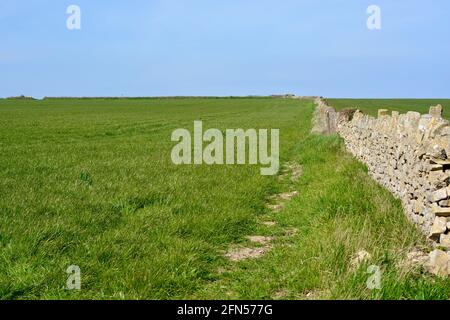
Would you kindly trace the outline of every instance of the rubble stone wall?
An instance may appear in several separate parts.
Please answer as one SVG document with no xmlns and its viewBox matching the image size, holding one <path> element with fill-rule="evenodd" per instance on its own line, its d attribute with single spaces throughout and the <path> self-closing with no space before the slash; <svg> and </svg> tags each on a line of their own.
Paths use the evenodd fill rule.
<svg viewBox="0 0 450 320">
<path fill-rule="evenodd" d="M 332 134 L 337 132 L 338 116 L 339 115 L 334 108 L 330 107 L 318 96 L 315 100 L 316 107 L 313 119 L 313 125 L 312 132 L 319 134 Z"/>
<path fill-rule="evenodd" d="M 377 118 L 364 114 L 359 111 L 353 113 L 337 112 L 318 98 L 315 116 L 314 131 L 320 133 L 338 133 L 344 139 L 346 147 L 354 156 L 367 165 L 370 175 L 402 201 L 406 213 L 430 238 L 436 245 L 450 249 L 450 123 L 442 117 L 442 109 L 440 105 L 430 108 L 429 114 L 422 115 L 417 112 L 408 112 L 402 115 L 394 111 L 390 114 L 386 109 L 379 110 Z"/>
</svg>

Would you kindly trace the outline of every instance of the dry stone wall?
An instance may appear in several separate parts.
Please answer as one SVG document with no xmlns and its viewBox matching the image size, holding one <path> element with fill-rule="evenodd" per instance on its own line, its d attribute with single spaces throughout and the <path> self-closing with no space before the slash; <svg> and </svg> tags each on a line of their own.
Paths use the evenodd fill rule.
<svg viewBox="0 0 450 320">
<path fill-rule="evenodd" d="M 337 112 L 318 98 L 314 121 L 314 131 L 318 133 L 338 133 L 343 137 L 347 149 L 357 158 L 367 165 L 370 175 L 402 201 L 406 213 L 424 232 L 433 241 L 434 245 L 450 250 L 450 122 L 442 118 L 442 109 L 440 105 L 430 108 L 429 114 L 422 115 L 416 112 L 410 112 L 403 114 L 393 111 L 390 115 L 388 110 L 379 110 L 377 118 L 364 114 L 360 111 L 350 112 Z M 450 255 L 448 255 L 448 270 L 450 274 Z"/>
<path fill-rule="evenodd" d="M 337 132 L 338 117 L 339 115 L 334 108 L 330 107 L 318 96 L 315 100 L 316 107 L 315 112 L 313 118 L 313 125 L 312 132 L 319 134 L 332 134 Z"/>
</svg>

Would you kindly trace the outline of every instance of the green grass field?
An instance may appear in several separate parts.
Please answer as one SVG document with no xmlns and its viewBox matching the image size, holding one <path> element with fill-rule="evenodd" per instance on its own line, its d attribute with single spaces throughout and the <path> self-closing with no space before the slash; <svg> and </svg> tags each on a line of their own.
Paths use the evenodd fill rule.
<svg viewBox="0 0 450 320">
<path fill-rule="evenodd" d="M 450 99 L 327 99 L 329 104 L 337 109 L 354 108 L 358 109 L 365 113 L 376 116 L 378 109 L 387 109 L 391 111 L 398 111 L 405 114 L 408 111 L 416 111 L 422 114 L 428 113 L 430 106 L 434 106 L 438 104 L 442 105 L 444 110 L 443 114 L 444 118 L 450 119 Z"/>
<path fill-rule="evenodd" d="M 339 137 L 310 135 L 313 101 L 282 99 L 59 99 L 39 101 L 0 100 L 0 273 L 0 299 L 297 299 L 318 298 L 347 299 L 449 299 L 450 293 L 449 280 L 434 278 L 416 269 L 403 269 L 397 266 L 412 247 L 425 245 L 425 239 L 403 214 L 400 202 L 369 178 L 363 165 L 354 160 L 345 150 Z M 174 166 L 171 161 L 171 132 L 177 128 L 192 128 L 194 120 L 203 120 L 204 126 L 215 128 L 280 128 L 280 162 L 296 162 L 302 166 L 303 174 L 297 183 L 259 174 L 259 166 L 242 165 L 228 166 Z M 260 259 L 232 262 L 224 257 L 224 252 L 232 245 L 248 245 L 248 235 L 274 236 L 273 248 Z M 265 206 L 269 195 L 298 189 L 299 193 L 281 212 L 274 213 Z M 66 290 L 66 268 L 77 264 L 81 269 L 81 291 Z M 381 290 L 369 290 L 366 286 L 368 265 L 378 265 L 383 272 Z M 371 253 L 372 259 L 355 269 L 350 266 L 351 257 L 362 248 Z M 267 226 L 263 221 L 274 221 L 277 225 Z M 289 229 L 296 228 L 296 233 L 286 234 Z"/>
</svg>

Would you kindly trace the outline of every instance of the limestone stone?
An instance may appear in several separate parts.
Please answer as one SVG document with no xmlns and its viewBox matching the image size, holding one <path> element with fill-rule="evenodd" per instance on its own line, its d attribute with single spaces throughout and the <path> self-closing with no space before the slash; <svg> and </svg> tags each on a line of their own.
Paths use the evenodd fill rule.
<svg viewBox="0 0 450 320">
<path fill-rule="evenodd" d="M 434 117 L 440 118 L 442 117 L 442 113 L 443 109 L 442 110 L 442 105 L 438 104 L 440 105 L 435 106 L 431 106 L 429 110 L 429 114 Z"/>
<path fill-rule="evenodd" d="M 441 188 L 441 189 L 434 191 L 431 196 L 431 201 L 433 202 L 437 202 L 441 200 L 443 200 L 449 198 L 448 189 L 449 188 Z"/>
<path fill-rule="evenodd" d="M 406 270 L 410 270 L 419 267 L 424 267 L 428 264 L 429 260 L 429 254 L 419 248 L 414 248 L 412 251 L 407 253 L 406 258 L 406 259 L 401 260 L 398 265 L 401 269 Z"/>
<path fill-rule="evenodd" d="M 436 216 L 441 217 L 450 217 L 450 207 L 441 207 L 435 204 L 432 208 L 432 211 Z"/>
<path fill-rule="evenodd" d="M 443 172 L 433 171 L 434 172 L 429 172 L 428 179 L 430 184 L 436 188 L 439 189 L 446 188 L 450 180 L 450 175 L 447 173 Z"/>
<path fill-rule="evenodd" d="M 361 250 L 355 254 L 352 258 L 350 262 L 350 265 L 353 267 L 351 268 L 357 269 L 362 263 L 370 260 L 371 258 L 371 254 L 364 250 Z"/>
<path fill-rule="evenodd" d="M 430 166 L 430 170 L 433 171 L 443 171 L 443 166 L 439 164 L 433 164 L 431 165 Z"/>
<path fill-rule="evenodd" d="M 450 235 L 442 234 L 440 236 L 439 245 L 448 249 L 450 249 Z"/>
<path fill-rule="evenodd" d="M 388 116 L 389 111 L 386 109 L 379 109 L 378 112 L 378 116 L 379 118 L 383 116 Z"/>
<path fill-rule="evenodd" d="M 415 213 L 419 213 L 419 214 L 423 212 L 424 209 L 423 204 L 421 201 L 414 201 L 414 211 Z"/>
<path fill-rule="evenodd" d="M 445 159 L 445 160 L 438 158 L 432 158 L 429 160 L 433 163 L 441 165 L 450 165 L 450 159 Z"/>
<path fill-rule="evenodd" d="M 314 116 L 314 122 L 312 132 L 320 134 L 332 134 L 336 133 L 337 129 L 337 122 L 339 118 L 339 113 L 335 109 L 330 107 L 320 98 L 316 98 L 315 102 L 316 104 L 316 108 Z"/>
<path fill-rule="evenodd" d="M 434 274 L 440 276 L 446 276 L 450 274 L 450 256 L 445 252 L 441 250 L 435 250 L 430 253 L 429 258 L 430 258 L 428 266 L 429 271 Z"/>
<path fill-rule="evenodd" d="M 437 240 L 438 240 L 441 235 L 447 231 L 447 219 L 446 219 L 443 217 L 436 217 L 430 231 L 430 239 Z"/>
</svg>

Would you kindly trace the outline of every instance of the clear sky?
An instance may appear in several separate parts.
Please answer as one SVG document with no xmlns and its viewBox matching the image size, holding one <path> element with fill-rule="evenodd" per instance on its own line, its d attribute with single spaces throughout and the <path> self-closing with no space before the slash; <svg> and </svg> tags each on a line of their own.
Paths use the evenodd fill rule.
<svg viewBox="0 0 450 320">
<path fill-rule="evenodd" d="M 279 93 L 294 93 L 300 95 L 321 95 L 329 97 L 397 97 L 450 98 L 450 0 L 178 0 L 0 0 L 0 97 L 24 94 L 37 97 L 50 96 L 149 96 L 176 95 L 265 95 Z M 73 3 L 81 8 L 81 30 L 67 30 L 67 7 Z M 377 4 L 381 9 L 381 30 L 369 30 L 366 25 L 368 5 Z"/>
</svg>

